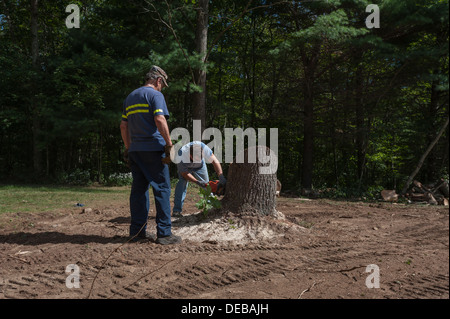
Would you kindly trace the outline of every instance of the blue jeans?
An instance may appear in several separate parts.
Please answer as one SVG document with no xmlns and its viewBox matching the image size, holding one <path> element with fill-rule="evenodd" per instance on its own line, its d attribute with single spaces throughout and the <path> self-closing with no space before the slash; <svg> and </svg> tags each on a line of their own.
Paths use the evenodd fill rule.
<svg viewBox="0 0 450 319">
<path fill-rule="evenodd" d="M 149 211 L 149 187 L 152 187 L 155 200 L 157 232 L 157 237 L 165 237 L 171 235 L 171 221 L 170 198 L 171 193 L 169 169 L 168 165 L 162 164 L 161 159 L 165 156 L 164 152 L 159 151 L 148 151 L 146 152 L 130 152 L 129 157 L 133 180 L 130 197 L 130 209 L 131 215 L 130 236 L 140 235 L 144 235 L 146 230 Z"/>
<path fill-rule="evenodd" d="M 181 174 L 182 173 L 178 172 L 179 180 L 176 186 L 174 200 L 174 205 L 173 212 L 182 212 L 182 209 L 187 192 L 188 182 Z M 193 169 L 189 171 L 196 179 L 206 183 L 210 182 L 209 181 L 209 177 L 207 168 L 205 163 L 203 163 L 203 166 L 197 169 Z"/>
</svg>

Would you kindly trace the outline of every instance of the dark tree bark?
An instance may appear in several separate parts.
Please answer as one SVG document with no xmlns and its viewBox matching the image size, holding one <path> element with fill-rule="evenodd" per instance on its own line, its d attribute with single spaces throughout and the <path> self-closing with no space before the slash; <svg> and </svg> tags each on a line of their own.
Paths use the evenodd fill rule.
<svg viewBox="0 0 450 319">
<path fill-rule="evenodd" d="M 222 202 L 222 210 L 243 215 L 252 214 L 275 216 L 277 212 L 276 209 L 276 196 L 277 178 L 276 174 L 277 160 L 273 153 L 268 164 L 261 164 L 265 161 L 261 155 L 270 156 L 270 150 L 266 147 L 260 146 L 244 150 L 244 163 L 237 163 L 235 158 L 228 171 L 226 192 Z M 256 152 L 256 163 L 249 163 L 249 152 Z M 262 174 L 260 170 L 270 169 L 269 174 Z M 275 165 L 269 169 L 270 164 Z"/>
<path fill-rule="evenodd" d="M 32 80 L 31 95 L 31 112 L 32 118 L 33 152 L 33 164 L 34 172 L 37 176 L 41 173 L 42 169 L 42 154 L 41 150 L 39 146 L 39 140 L 38 138 L 40 130 L 40 121 L 39 112 L 37 104 L 37 79 Z M 39 71 L 39 53 L 38 30 L 38 0 L 31 0 L 31 32 L 32 38 L 31 47 L 32 63 L 34 71 L 37 74 Z"/>
<path fill-rule="evenodd" d="M 208 19 L 209 15 L 208 12 L 209 0 L 199 0 L 197 11 L 197 22 L 195 39 L 196 45 L 196 52 L 202 55 L 202 59 L 203 63 L 206 63 L 207 44 L 208 36 Z M 206 116 L 206 71 L 203 69 L 194 70 L 195 82 L 201 88 L 201 92 L 195 92 L 193 95 L 193 120 L 201 120 L 201 132 L 203 132 L 205 128 Z"/>
<path fill-rule="evenodd" d="M 363 76 L 362 65 L 361 64 L 357 66 L 356 75 L 356 90 L 355 103 L 356 125 L 356 139 L 357 161 L 357 175 L 359 179 L 359 185 L 361 185 L 363 177 L 364 171 L 366 151 L 365 142 L 365 110 L 363 94 L 363 89 L 364 81 Z"/>
<path fill-rule="evenodd" d="M 303 143 L 302 181 L 301 179 L 302 193 L 305 195 L 309 194 L 312 189 L 314 158 L 314 97 L 315 99 L 314 83 L 316 79 L 316 71 L 320 54 L 320 43 L 316 43 L 308 55 L 304 47 L 300 48 L 300 53 L 302 61 L 304 73 L 304 79 L 302 84 L 303 88 L 304 125 L 303 130 L 304 138 Z"/>
<path fill-rule="evenodd" d="M 303 147 L 302 178 L 302 191 L 305 195 L 312 189 L 313 169 L 314 135 L 314 113 L 313 96 L 309 94 L 304 101 L 304 134 Z"/>
<path fill-rule="evenodd" d="M 435 132 L 435 124 L 439 108 L 440 93 L 437 89 L 439 81 L 435 80 L 431 83 L 430 94 L 430 103 L 428 107 L 428 113 L 427 115 L 428 119 L 428 123 L 427 144 L 429 144 L 433 141 Z M 427 182 L 434 182 L 438 178 L 437 175 L 438 171 L 437 154 L 435 150 L 431 150 L 424 164 L 425 178 Z M 437 71 L 433 73 L 438 73 Z"/>
</svg>

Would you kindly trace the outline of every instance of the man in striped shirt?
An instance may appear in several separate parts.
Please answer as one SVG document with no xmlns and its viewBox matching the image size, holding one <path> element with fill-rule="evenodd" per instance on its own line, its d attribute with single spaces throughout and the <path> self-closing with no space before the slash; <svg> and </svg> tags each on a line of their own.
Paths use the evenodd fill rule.
<svg viewBox="0 0 450 319">
<path fill-rule="evenodd" d="M 153 66 L 147 74 L 145 85 L 133 91 L 124 101 L 121 126 L 121 133 L 125 148 L 125 155 L 128 159 L 133 177 L 132 187 L 130 197 L 130 211 L 131 215 L 130 236 L 131 240 L 152 239 L 153 236 L 146 232 L 149 209 L 149 187 L 152 187 L 155 199 L 157 231 L 155 241 L 160 244 L 173 244 L 181 242 L 181 238 L 171 233 L 171 220 L 170 197 L 171 192 L 168 158 L 173 147 L 167 122 L 169 115 L 164 96 L 161 92 L 163 88 L 167 86 L 167 74 L 159 66 Z"/>
</svg>

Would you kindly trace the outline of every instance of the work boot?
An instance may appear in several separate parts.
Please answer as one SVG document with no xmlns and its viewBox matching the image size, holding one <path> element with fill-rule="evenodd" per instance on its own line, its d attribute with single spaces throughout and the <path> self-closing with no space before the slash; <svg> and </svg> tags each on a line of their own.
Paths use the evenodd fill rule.
<svg viewBox="0 0 450 319">
<path fill-rule="evenodd" d="M 140 233 L 137 235 L 130 235 L 128 239 L 129 239 L 130 242 L 146 241 L 150 240 L 151 241 L 155 241 L 156 239 L 156 234 L 148 233 L 150 232 L 146 232 L 144 233 Z"/>
<path fill-rule="evenodd" d="M 181 243 L 182 241 L 181 237 L 172 234 L 172 235 L 164 237 L 159 237 L 156 239 L 156 243 L 163 245 L 168 245 Z"/>
<path fill-rule="evenodd" d="M 180 217 L 184 217 L 183 216 L 182 212 L 179 212 L 175 211 L 172 213 L 172 217 L 178 217 L 176 218 Z"/>
</svg>

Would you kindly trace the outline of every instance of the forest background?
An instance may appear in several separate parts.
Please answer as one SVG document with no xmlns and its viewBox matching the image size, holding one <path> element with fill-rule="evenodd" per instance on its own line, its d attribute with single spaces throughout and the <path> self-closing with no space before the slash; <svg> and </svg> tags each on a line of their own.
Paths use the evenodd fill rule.
<svg viewBox="0 0 450 319">
<path fill-rule="evenodd" d="M 117 184 L 130 182 L 129 167 L 122 161 L 123 147 L 119 129 L 123 101 L 130 92 L 143 84 L 144 75 L 153 63 L 160 66 L 169 74 L 169 87 L 163 90 L 171 116 L 169 128 L 183 127 L 192 130 L 193 119 L 201 119 L 203 128 L 279 128 L 278 175 L 284 189 L 296 194 L 313 189 L 332 197 L 376 196 L 383 189 L 401 190 L 426 150 L 443 128 L 443 133 L 427 156 L 416 178 L 424 183 L 448 179 L 449 149 L 448 109 L 449 101 L 448 68 L 449 57 L 448 36 L 449 20 L 448 1 L 428 0 L 332 0 L 326 1 L 226 0 L 164 0 L 86 0 L 82 1 L 2 0 L 0 4 L 0 183 Z M 380 28 L 368 28 L 366 6 L 378 4 L 380 16 Z M 80 10 L 79 28 L 67 28 L 66 21 L 72 12 L 65 12 L 69 4 L 76 4 Z M 176 169 L 172 164 L 170 173 L 176 178 Z"/>
</svg>

